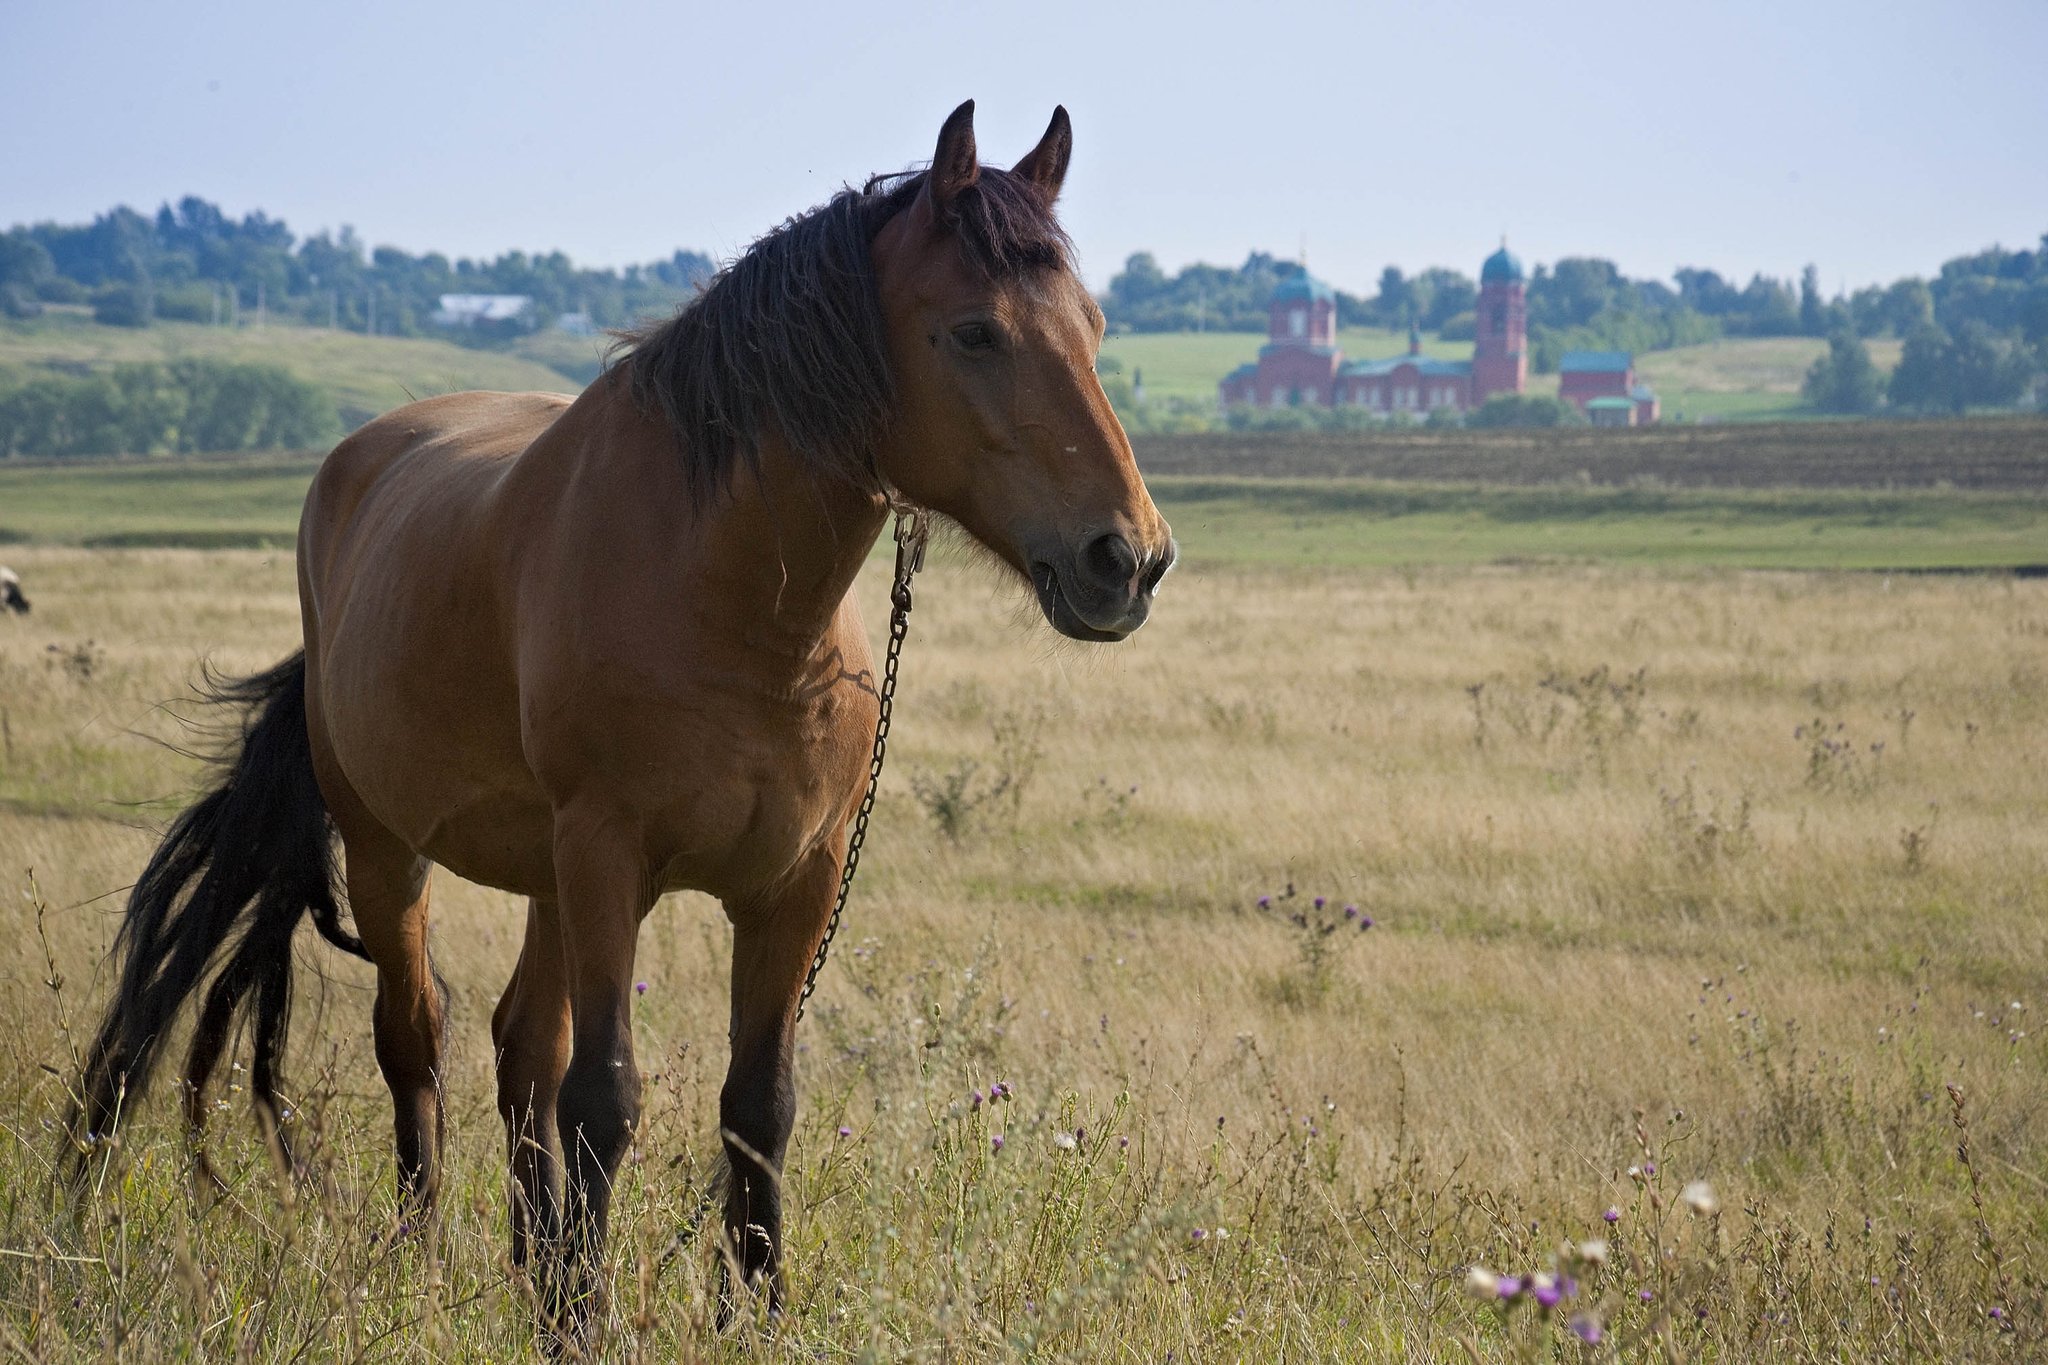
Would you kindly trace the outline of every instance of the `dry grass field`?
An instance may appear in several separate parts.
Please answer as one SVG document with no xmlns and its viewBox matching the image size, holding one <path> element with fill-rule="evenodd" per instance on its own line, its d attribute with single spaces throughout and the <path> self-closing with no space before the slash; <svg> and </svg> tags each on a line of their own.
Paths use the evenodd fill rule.
<svg viewBox="0 0 2048 1365">
<path fill-rule="evenodd" d="M 2036 1360 L 2048 1351 L 2048 1059 L 2036 1021 L 2048 1006 L 2048 583 L 2012 580 L 1610 568 L 1260 569 L 1196 560 L 1169 582 L 1151 627 L 1114 651 L 1061 646 L 1019 614 L 1019 592 L 945 561 L 920 586 L 883 798 L 848 922 L 805 1025 L 791 1185 L 791 1312 L 720 1337 L 711 1330 L 715 1249 L 702 1215 L 723 1057 L 726 937 L 715 905 L 664 901 L 642 931 L 637 1029 L 650 1104 L 618 1201 L 610 1359 L 883 1361 Z M 269 664 L 297 634 L 289 554 L 10 546 L 37 610 L 0 626 L 0 1354 L 9 1359 L 508 1360 L 535 1358 L 526 1286 L 509 1271 L 486 1021 L 517 947 L 521 912 L 503 895 L 440 879 L 434 937 L 453 995 L 451 1183 L 436 1233 L 393 1237 L 388 1108 L 370 1051 L 366 972 L 304 936 L 293 1084 L 309 1169 L 281 1180 L 230 1092 L 209 1141 L 231 1194 L 196 1194 L 171 1095 L 158 1093 L 126 1132 L 121 1166 L 80 1221 L 63 1213 L 47 1182 L 69 1061 L 104 992 L 101 958 L 155 828 L 200 779 L 170 708 L 203 657 L 235 670 Z M 876 624 L 887 572 L 875 563 L 860 587 Z"/>
</svg>

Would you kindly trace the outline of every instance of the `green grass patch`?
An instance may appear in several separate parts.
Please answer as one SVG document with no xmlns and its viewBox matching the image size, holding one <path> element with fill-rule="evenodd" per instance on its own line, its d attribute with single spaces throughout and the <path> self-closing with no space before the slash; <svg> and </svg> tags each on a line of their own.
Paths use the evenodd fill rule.
<svg viewBox="0 0 2048 1365">
<path fill-rule="evenodd" d="M 291 545 L 307 488 L 319 459 L 298 455 L 281 459 L 209 460 L 171 459 L 0 467 L 0 513 L 9 532 L 28 541 L 112 547 L 171 546 L 214 548 Z"/>
<path fill-rule="evenodd" d="M 1367 567 L 1585 561 L 1781 569 L 1993 569 L 2040 563 L 2048 557 L 2048 497 L 1934 491 L 1889 493 L 1823 490 L 1698 490 L 1569 486 L 1521 488 L 1354 481 L 1161 478 L 1152 484 L 1190 563 L 1229 566 Z"/>
</svg>

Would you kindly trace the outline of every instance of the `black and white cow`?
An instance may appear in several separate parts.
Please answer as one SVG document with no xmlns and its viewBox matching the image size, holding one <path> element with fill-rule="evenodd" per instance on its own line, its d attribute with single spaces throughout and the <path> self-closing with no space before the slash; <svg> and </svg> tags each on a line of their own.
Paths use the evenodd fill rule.
<svg viewBox="0 0 2048 1365">
<path fill-rule="evenodd" d="M 0 565 L 0 607 L 21 614 L 27 614 L 31 608 L 31 604 L 22 591 L 20 578 L 12 569 Z"/>
</svg>

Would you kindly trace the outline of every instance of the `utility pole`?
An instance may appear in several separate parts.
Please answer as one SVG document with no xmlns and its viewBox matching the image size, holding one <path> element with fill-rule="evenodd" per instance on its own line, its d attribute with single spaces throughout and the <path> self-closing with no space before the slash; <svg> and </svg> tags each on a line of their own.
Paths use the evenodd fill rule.
<svg viewBox="0 0 2048 1365">
<path fill-rule="evenodd" d="M 210 287 L 212 306 L 212 314 L 211 325 L 217 329 L 221 324 L 222 307 L 221 292 L 221 287 L 218 281 L 212 281 Z"/>
<path fill-rule="evenodd" d="M 259 279 L 257 294 L 257 307 L 256 330 L 262 331 L 265 319 L 265 282 Z"/>
</svg>

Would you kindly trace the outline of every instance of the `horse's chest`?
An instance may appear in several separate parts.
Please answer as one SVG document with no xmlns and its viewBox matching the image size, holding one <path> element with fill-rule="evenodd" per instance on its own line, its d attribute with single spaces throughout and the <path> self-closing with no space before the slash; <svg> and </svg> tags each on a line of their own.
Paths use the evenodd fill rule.
<svg viewBox="0 0 2048 1365">
<path fill-rule="evenodd" d="M 874 713 L 851 698 L 824 697 L 793 703 L 715 708 L 678 718 L 667 743 L 645 757 L 648 822 L 656 867 L 665 889 L 697 888 L 722 893 L 753 888 L 776 880 L 822 843 L 833 839 L 863 794 Z"/>
</svg>

